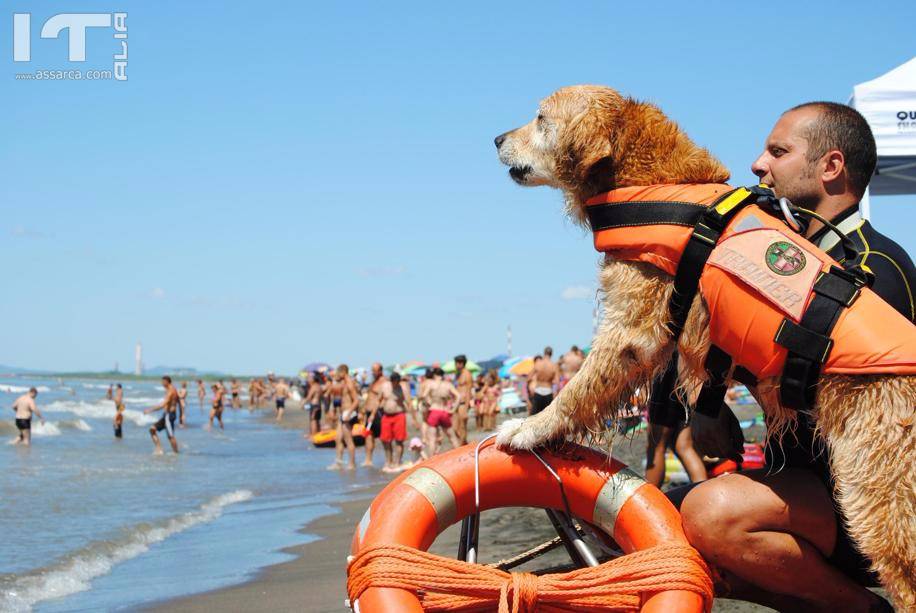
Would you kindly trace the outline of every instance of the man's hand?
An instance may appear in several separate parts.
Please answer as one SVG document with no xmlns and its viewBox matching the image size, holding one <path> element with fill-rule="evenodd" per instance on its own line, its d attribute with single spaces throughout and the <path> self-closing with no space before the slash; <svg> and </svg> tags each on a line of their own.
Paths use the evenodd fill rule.
<svg viewBox="0 0 916 613">
<path fill-rule="evenodd" d="M 694 447 L 699 454 L 714 458 L 722 458 L 740 461 L 742 456 L 744 439 L 739 421 L 729 407 L 723 403 L 720 409 L 718 418 L 714 419 L 695 411 L 691 415 L 690 424 Z"/>
</svg>

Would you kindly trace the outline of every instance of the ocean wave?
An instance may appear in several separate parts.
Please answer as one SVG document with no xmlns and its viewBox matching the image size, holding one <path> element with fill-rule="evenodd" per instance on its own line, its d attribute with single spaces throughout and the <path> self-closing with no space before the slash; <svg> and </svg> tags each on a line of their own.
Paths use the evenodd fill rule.
<svg viewBox="0 0 916 613">
<path fill-rule="evenodd" d="M 31 386 L 21 386 L 5 384 L 0 384 L 0 392 L 13 393 L 24 393 L 28 392 Z M 49 392 L 50 388 L 46 386 L 35 386 L 37 391 L 40 393 L 43 392 Z"/>
<path fill-rule="evenodd" d="M 81 419 L 54 421 L 46 421 L 43 425 L 38 419 L 33 419 L 31 426 L 33 436 L 58 436 L 62 434 L 62 430 L 70 430 L 91 431 L 92 427 L 85 421 Z M 0 434 L 18 434 L 18 429 L 13 422 L 0 421 Z"/>
<path fill-rule="evenodd" d="M 237 490 L 219 496 L 203 504 L 197 509 L 166 521 L 150 524 L 139 524 L 126 531 L 127 535 L 107 541 L 96 541 L 65 556 L 49 566 L 24 573 L 0 577 L 0 610 L 14 612 L 30 611 L 36 603 L 63 597 L 90 589 L 92 580 L 109 573 L 115 565 L 143 554 L 151 545 L 199 524 L 211 522 L 219 517 L 226 506 L 250 500 L 254 496 L 250 490 Z"/>
<path fill-rule="evenodd" d="M 104 400 L 93 402 L 65 400 L 60 400 L 50 403 L 42 409 L 46 412 L 67 412 L 82 418 L 112 420 L 115 414 L 114 401 Z M 145 414 L 140 411 L 132 409 L 125 409 L 123 413 L 124 419 L 138 425 L 144 425 L 153 423 L 159 418 L 152 415 Z"/>
</svg>

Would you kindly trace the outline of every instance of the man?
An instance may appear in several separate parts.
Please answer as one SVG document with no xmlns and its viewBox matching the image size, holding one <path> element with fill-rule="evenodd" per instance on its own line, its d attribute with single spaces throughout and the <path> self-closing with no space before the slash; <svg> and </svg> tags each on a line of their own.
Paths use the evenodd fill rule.
<svg viewBox="0 0 916 613">
<path fill-rule="evenodd" d="M 304 400 L 304 407 L 309 410 L 310 434 L 313 435 L 321 431 L 321 419 L 322 413 L 320 401 L 322 393 L 321 374 L 314 371 L 311 375 L 310 384 Z"/>
<path fill-rule="evenodd" d="M 381 433 L 381 413 L 379 413 L 381 388 L 387 380 L 384 374 L 382 365 L 377 362 L 372 364 L 371 369 L 373 380 L 369 387 L 365 404 L 363 409 L 366 429 L 365 440 L 365 451 L 366 455 L 363 466 L 373 466 L 372 458 L 376 441 Z"/>
<path fill-rule="evenodd" d="M 22 444 L 26 446 L 30 446 L 31 434 L 31 425 L 32 413 L 37 414 L 43 426 L 45 421 L 34 400 L 37 396 L 38 392 L 35 387 L 31 387 L 27 393 L 22 395 L 14 401 L 12 408 L 15 412 L 15 424 L 19 432 L 18 438 L 14 440 L 13 444 Z"/>
<path fill-rule="evenodd" d="M 206 393 L 205 387 L 203 382 L 200 378 L 197 381 L 197 391 L 199 402 L 199 407 L 201 410 L 203 405 Z"/>
<path fill-rule="evenodd" d="M 558 365 L 560 369 L 561 375 L 559 385 L 561 390 L 580 369 L 584 361 L 584 353 L 574 344 L 569 351 L 560 358 Z"/>
<path fill-rule="evenodd" d="M 872 579 L 867 573 L 868 563 L 850 541 L 837 510 L 829 468 L 830 452 L 812 433 L 812 422 L 801 413 L 795 436 L 786 436 L 779 447 L 768 446 L 768 469 L 715 478 L 691 489 L 681 504 L 684 527 L 690 541 L 708 561 L 719 567 L 733 597 L 756 601 L 783 610 L 891 611 L 889 604 L 862 586 Z M 753 172 L 779 196 L 828 218 L 855 242 L 860 251 L 859 262 L 875 274 L 874 291 L 908 318 L 914 319 L 914 302 L 911 288 L 916 287 L 916 270 L 906 252 L 859 217 L 858 204 L 876 165 L 875 143 L 868 124 L 855 110 L 835 103 L 816 102 L 797 106 L 782 115 L 767 138 L 764 151 L 752 166 Z M 805 235 L 842 263 L 843 249 L 822 224 L 813 220 Z M 695 430 L 696 445 L 702 448 L 708 439 Z M 726 419 L 734 419 L 723 406 Z"/>
<path fill-rule="evenodd" d="M 163 400 L 156 407 L 145 409 L 144 414 L 162 410 L 164 411 L 163 415 L 149 430 L 150 434 L 155 446 L 155 454 L 160 455 L 164 453 L 157 432 L 163 430 L 165 430 L 172 449 L 176 454 L 179 453 L 178 443 L 175 437 L 175 424 L 179 403 L 178 392 L 172 384 L 171 376 L 163 376 L 161 380 L 165 393 Z"/>
<path fill-rule="evenodd" d="M 274 386 L 275 394 L 275 402 L 277 414 L 276 421 L 281 421 L 285 408 L 286 399 L 289 397 L 290 389 L 285 379 L 280 378 Z"/>
<path fill-rule="evenodd" d="M 177 389 L 179 408 L 179 425 L 182 429 L 186 427 L 186 415 L 187 396 L 188 392 L 187 387 L 187 381 L 182 381 L 181 387 Z"/>
<path fill-rule="evenodd" d="M 211 430 L 213 426 L 214 417 L 218 422 L 221 430 L 224 429 L 224 424 L 222 419 L 224 391 L 216 384 L 212 384 L 211 389 L 213 396 L 212 406 L 209 416 L 209 421 L 206 429 Z"/>
<path fill-rule="evenodd" d="M 549 406 L 553 399 L 554 388 L 559 382 L 559 370 L 556 364 L 552 362 L 552 349 L 549 345 L 544 350 L 542 359 L 536 361 L 531 375 L 530 386 L 533 393 L 531 401 L 530 415 L 535 415 Z"/>
<path fill-rule="evenodd" d="M 352 428 L 358 420 L 359 396 L 355 382 L 349 375 L 349 370 L 347 364 L 340 364 L 335 373 L 335 381 L 339 383 L 341 388 L 341 403 L 335 442 L 336 450 L 336 460 L 328 469 L 337 469 L 342 468 L 344 448 L 348 453 L 347 470 L 355 470 L 355 444 L 352 434 Z"/>
<path fill-rule="evenodd" d="M 120 439 L 122 437 L 123 414 L 125 407 L 123 401 L 123 391 L 122 384 L 118 383 L 113 398 L 116 409 L 116 414 L 114 418 L 114 436 Z"/>
<path fill-rule="evenodd" d="M 454 430 L 461 446 L 467 443 L 467 427 L 469 410 L 472 397 L 473 383 L 473 378 L 470 372 L 466 370 L 467 358 L 463 353 L 454 358 L 456 370 L 455 374 L 456 378 L 455 386 L 459 394 L 459 398 L 455 415 L 454 424 Z"/>
<path fill-rule="evenodd" d="M 407 435 L 406 413 L 410 412 L 412 420 L 416 428 L 420 430 L 420 424 L 414 407 L 411 401 L 410 391 L 406 381 L 402 381 L 399 373 L 393 372 L 388 380 L 381 385 L 380 392 L 380 407 L 383 414 L 382 419 L 380 439 L 383 444 L 386 459 L 383 472 L 394 472 L 400 469 L 403 456 L 404 445 Z"/>
<path fill-rule="evenodd" d="M 231 387 L 231 407 L 235 409 L 241 408 L 240 389 L 240 385 L 237 379 L 233 378 L 230 383 Z"/>
</svg>

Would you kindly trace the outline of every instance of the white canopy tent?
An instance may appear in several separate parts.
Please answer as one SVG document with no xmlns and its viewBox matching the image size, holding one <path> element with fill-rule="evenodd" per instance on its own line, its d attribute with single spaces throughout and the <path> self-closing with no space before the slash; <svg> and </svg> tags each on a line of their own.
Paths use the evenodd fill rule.
<svg viewBox="0 0 916 613">
<path fill-rule="evenodd" d="M 916 57 L 883 75 L 854 87 L 850 104 L 863 115 L 870 125 L 876 139 L 878 158 L 877 168 L 861 205 L 862 216 L 867 219 L 869 215 L 869 196 L 907 194 L 916 194 Z"/>
</svg>

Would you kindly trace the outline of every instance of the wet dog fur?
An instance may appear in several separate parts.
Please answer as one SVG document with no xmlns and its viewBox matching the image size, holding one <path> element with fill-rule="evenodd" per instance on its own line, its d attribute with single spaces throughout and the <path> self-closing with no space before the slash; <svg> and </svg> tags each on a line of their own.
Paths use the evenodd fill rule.
<svg viewBox="0 0 916 613">
<path fill-rule="evenodd" d="M 606 86 L 578 86 L 562 88 L 539 103 L 537 116 L 531 122 L 496 138 L 500 161 L 509 166 L 511 179 L 523 186 L 547 185 L 563 191 L 568 215 L 586 227 L 584 202 L 590 197 L 616 188 L 664 183 L 725 183 L 729 177 L 728 170 L 705 149 L 698 146 L 656 106 L 626 98 Z M 814 410 L 817 433 L 831 450 L 831 469 L 837 485 L 836 497 L 846 518 L 850 535 L 869 558 L 898 609 L 916 609 L 916 411 L 916 376 L 821 376 Z M 567 384 L 547 409 L 532 418 L 511 420 L 502 425 L 496 442 L 505 448 L 528 449 L 586 431 L 603 431 L 606 418 L 614 419 L 637 387 L 648 385 L 666 364 L 675 347 L 666 328 L 673 277 L 645 263 L 617 261 L 606 254 L 599 273 L 605 314 L 591 351 L 578 374 Z M 683 365 L 678 385 L 687 390 L 697 390 L 707 378 L 703 366 L 709 348 L 708 313 L 701 296 L 695 299 L 678 346 Z M 770 440 L 778 440 L 794 428 L 796 413 L 779 405 L 777 379 L 761 381 L 755 395 L 771 421 Z"/>
</svg>

